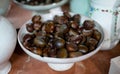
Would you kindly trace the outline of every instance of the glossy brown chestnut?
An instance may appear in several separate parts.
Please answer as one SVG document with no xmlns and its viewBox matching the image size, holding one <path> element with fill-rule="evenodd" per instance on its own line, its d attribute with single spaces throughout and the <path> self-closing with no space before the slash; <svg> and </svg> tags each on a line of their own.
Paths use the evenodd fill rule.
<svg viewBox="0 0 120 74">
<path fill-rule="evenodd" d="M 83 45 L 79 44 L 81 45 L 78 45 L 78 51 L 82 52 L 84 54 L 88 52 L 89 50 L 87 46 Z"/>
<path fill-rule="evenodd" d="M 66 45 L 67 50 L 71 52 L 72 51 L 77 51 L 78 49 L 77 45 L 76 44 L 71 42 L 67 42 Z"/>
<path fill-rule="evenodd" d="M 34 31 L 33 24 L 32 23 L 28 23 L 27 25 L 26 23 L 26 28 L 28 32 L 33 32 Z"/>
<path fill-rule="evenodd" d="M 62 48 L 58 50 L 57 53 L 57 57 L 60 58 L 67 58 L 68 57 L 68 53 L 66 49 L 64 48 Z"/>
<path fill-rule="evenodd" d="M 56 48 L 63 48 L 65 45 L 65 40 L 61 38 L 57 38 L 53 41 L 55 42 L 53 43 Z"/>
<path fill-rule="evenodd" d="M 70 58 L 82 56 L 83 55 L 82 52 L 70 52 L 69 55 Z"/>
<path fill-rule="evenodd" d="M 95 25 L 94 22 L 95 21 L 85 20 L 83 24 L 84 29 L 89 30 L 93 29 Z"/>
<path fill-rule="evenodd" d="M 41 18 L 41 16 L 39 15 L 34 15 L 32 19 L 32 21 L 33 23 L 40 22 Z"/>
<path fill-rule="evenodd" d="M 34 38 L 34 43 L 37 47 L 41 47 L 41 48 L 45 47 L 46 43 L 42 36 L 37 36 L 39 37 Z"/>
</svg>

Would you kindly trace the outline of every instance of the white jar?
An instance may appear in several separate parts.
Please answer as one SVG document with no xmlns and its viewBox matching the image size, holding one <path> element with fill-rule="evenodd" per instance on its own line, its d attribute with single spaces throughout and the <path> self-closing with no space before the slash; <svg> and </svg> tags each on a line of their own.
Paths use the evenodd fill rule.
<svg viewBox="0 0 120 74">
<path fill-rule="evenodd" d="M 14 50 L 16 45 L 17 35 L 16 30 L 9 21 L 5 18 L 1 16 L 0 17 L 0 74 L 8 74 L 8 72 L 9 72 L 11 68 L 11 64 L 10 64 L 9 60 Z"/>
<path fill-rule="evenodd" d="M 120 4 L 120 0 L 91 0 L 91 18 L 98 22 L 104 29 L 105 35 L 105 39 L 103 45 L 101 49 L 106 50 L 112 49 L 112 48 L 116 46 L 116 45 L 119 41 L 120 37 L 119 38 L 120 34 L 120 9 L 119 11 Z"/>
</svg>

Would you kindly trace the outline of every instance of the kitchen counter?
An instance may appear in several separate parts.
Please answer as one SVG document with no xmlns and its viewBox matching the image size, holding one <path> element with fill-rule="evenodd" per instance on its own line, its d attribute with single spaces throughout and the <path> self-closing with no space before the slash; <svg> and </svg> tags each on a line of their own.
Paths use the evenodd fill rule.
<svg viewBox="0 0 120 74">
<path fill-rule="evenodd" d="M 97 53 L 91 57 L 83 61 L 75 63 L 75 65 L 70 69 L 66 71 L 61 72 L 55 71 L 50 68 L 49 67 L 46 63 L 38 61 L 35 59 L 29 56 L 23 52 L 18 43 L 17 44 L 15 50 L 10 60 L 12 64 L 12 68 L 10 72 L 8 73 L 11 74 L 108 74 L 110 66 L 110 62 L 111 58 L 113 58 L 119 56 L 120 56 L 120 42 L 117 46 L 110 50 L 103 51 L 101 50 Z M 12 3 L 11 5 L 11 9 L 6 16 L 11 22 L 15 27 L 17 27 L 22 26 L 20 25 L 24 23 L 29 19 L 30 19 L 32 15 L 31 16 L 31 11 L 25 10 L 19 7 Z M 65 11 L 68 11 L 69 9 L 68 5 L 67 4 L 63 6 L 63 10 Z"/>
</svg>

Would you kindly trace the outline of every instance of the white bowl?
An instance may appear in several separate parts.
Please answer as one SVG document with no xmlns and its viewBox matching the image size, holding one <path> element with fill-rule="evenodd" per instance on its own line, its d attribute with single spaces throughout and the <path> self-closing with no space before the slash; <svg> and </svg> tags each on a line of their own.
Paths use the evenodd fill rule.
<svg viewBox="0 0 120 74">
<path fill-rule="evenodd" d="M 101 39 L 98 44 L 97 48 L 95 50 L 88 53 L 84 55 L 79 57 L 69 58 L 58 58 L 46 57 L 42 57 L 38 55 L 33 53 L 24 47 L 22 43 L 23 37 L 26 33 L 28 33 L 26 29 L 26 23 L 31 22 L 31 20 L 28 21 L 24 24 L 23 25 L 20 29 L 18 33 L 18 41 L 21 47 L 24 51 L 26 53 L 30 56 L 40 61 L 42 61 L 48 63 L 49 66 L 53 69 L 58 71 L 62 71 L 67 70 L 72 67 L 75 62 L 81 61 L 86 59 L 92 56 L 99 51 L 102 45 L 104 38 L 104 33 L 102 28 L 96 21 L 95 23 L 96 27 L 95 28 L 99 30 L 101 33 Z M 62 15 L 62 13 L 57 13 L 55 14 L 51 14 L 41 15 L 42 19 L 42 21 L 50 20 L 51 19 L 57 14 L 58 15 Z M 82 24 L 85 20 L 89 19 L 87 20 L 93 20 L 89 18 L 81 15 L 81 22 Z"/>
<path fill-rule="evenodd" d="M 21 7 L 29 10 L 36 11 L 45 10 L 49 10 L 49 9 L 58 7 L 63 5 L 69 0 L 63 0 L 57 3 L 54 3 L 46 5 L 38 5 L 34 6 L 21 3 L 15 0 L 13 0 L 14 2 L 15 3 Z"/>
</svg>

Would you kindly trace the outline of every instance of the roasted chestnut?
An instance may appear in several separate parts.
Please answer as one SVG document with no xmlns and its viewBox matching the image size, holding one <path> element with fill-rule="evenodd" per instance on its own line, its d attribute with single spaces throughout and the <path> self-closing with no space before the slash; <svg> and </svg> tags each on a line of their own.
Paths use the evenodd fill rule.
<svg viewBox="0 0 120 74">
<path fill-rule="evenodd" d="M 80 24 L 81 16 L 78 14 L 76 14 L 72 17 L 73 21 L 74 21 L 78 23 L 79 24 Z"/>
<path fill-rule="evenodd" d="M 68 57 L 68 53 L 66 49 L 64 48 L 62 48 L 58 50 L 57 53 L 57 57 L 60 58 L 67 58 Z"/>
<path fill-rule="evenodd" d="M 34 38 L 34 44 L 38 47 L 43 48 L 41 47 L 45 47 L 46 43 L 42 36 L 36 36 L 38 37 Z"/>
<path fill-rule="evenodd" d="M 76 36 L 74 35 L 79 35 L 79 32 L 76 30 L 71 28 L 68 33 L 70 34 L 68 35 Z"/>
<path fill-rule="evenodd" d="M 79 44 L 81 45 L 78 45 L 78 51 L 82 52 L 84 54 L 88 52 L 89 50 L 87 46 L 83 45 Z"/>
<path fill-rule="evenodd" d="M 53 22 L 47 22 L 45 25 L 45 32 L 49 33 L 53 33 L 54 29 L 54 27 L 55 27 Z"/>
<path fill-rule="evenodd" d="M 68 20 L 71 19 L 71 14 L 70 16 L 69 12 L 63 12 L 63 14 L 66 18 L 67 17 Z"/>
<path fill-rule="evenodd" d="M 87 46 L 92 46 L 90 45 L 95 46 L 96 46 L 98 42 L 96 39 L 92 38 L 88 38 L 87 42 L 86 43 L 90 44 Z"/>
<path fill-rule="evenodd" d="M 78 57 L 83 55 L 82 52 L 69 52 L 69 57 L 71 58 Z"/>
<path fill-rule="evenodd" d="M 63 48 L 65 44 L 65 40 L 61 38 L 55 38 L 54 41 L 54 43 L 53 43 L 56 48 Z"/>
<path fill-rule="evenodd" d="M 72 51 L 77 51 L 78 49 L 77 45 L 75 43 L 69 42 L 65 44 L 67 45 L 66 46 L 67 50 L 71 52 Z"/>
<path fill-rule="evenodd" d="M 83 29 L 82 34 L 86 36 L 91 37 L 93 33 L 93 30 L 89 30 Z"/>
<path fill-rule="evenodd" d="M 84 29 L 89 30 L 93 29 L 95 25 L 94 22 L 95 21 L 85 20 L 83 24 Z"/>
<path fill-rule="evenodd" d="M 32 47 L 35 49 L 31 50 L 31 51 L 36 54 L 41 55 L 42 55 L 42 49 L 36 47 Z"/>
<path fill-rule="evenodd" d="M 42 26 L 41 22 L 35 22 L 33 25 L 34 30 L 39 30 Z"/>
<path fill-rule="evenodd" d="M 101 38 L 101 34 L 98 30 L 94 30 L 93 33 L 93 38 L 94 38 L 99 41 Z"/>
<path fill-rule="evenodd" d="M 71 21 L 70 24 L 73 29 L 78 29 L 79 28 L 79 24 L 77 22 L 73 21 Z"/>
<path fill-rule="evenodd" d="M 57 55 L 57 51 L 54 47 L 54 49 L 50 48 L 52 49 L 48 50 L 48 56 L 51 57 L 56 57 Z"/>
<path fill-rule="evenodd" d="M 33 23 L 40 22 L 41 18 L 41 16 L 39 15 L 35 15 L 34 17 L 33 15 L 32 21 Z"/>
<path fill-rule="evenodd" d="M 28 32 L 33 32 L 34 31 L 33 24 L 32 23 L 28 23 L 27 25 L 26 23 L 26 28 Z"/>
</svg>

